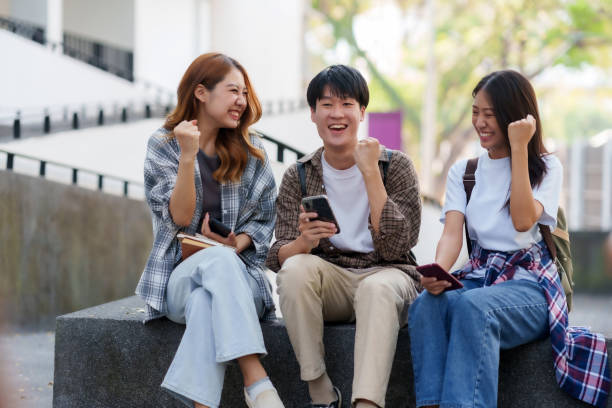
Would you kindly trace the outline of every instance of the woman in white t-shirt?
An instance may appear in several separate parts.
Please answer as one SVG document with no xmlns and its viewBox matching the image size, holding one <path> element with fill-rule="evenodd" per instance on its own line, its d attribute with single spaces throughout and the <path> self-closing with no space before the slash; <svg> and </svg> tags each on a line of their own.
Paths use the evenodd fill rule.
<svg viewBox="0 0 612 408">
<path fill-rule="evenodd" d="M 552 334 L 554 351 L 559 357 L 556 362 L 557 377 L 567 378 L 568 367 L 581 366 L 570 358 L 575 342 L 567 326 L 567 311 L 564 294 L 555 265 L 539 231 L 538 222 L 555 229 L 562 178 L 562 166 L 556 157 L 548 153 L 543 145 L 541 124 L 534 90 L 526 78 L 514 71 L 498 71 L 485 76 L 473 90 L 472 123 L 486 152 L 479 157 L 474 186 L 468 205 L 463 183 L 467 160 L 459 161 L 449 171 L 445 203 L 441 219 L 445 226 L 436 250 L 436 262 L 447 271 L 454 264 L 462 247 L 464 220 L 467 221 L 472 250 L 469 262 L 454 274 L 465 285 L 462 289 L 445 291 L 451 283 L 426 277 L 420 278 L 425 290 L 412 305 L 409 312 L 409 324 L 415 383 L 416 402 L 418 407 L 495 407 L 497 403 L 499 352 Z M 597 402 L 580 396 L 579 389 L 586 381 L 578 377 L 571 387 L 561 386 L 570 394 L 591 403 Z M 599 370 L 603 373 L 607 366 L 605 360 Z"/>
</svg>

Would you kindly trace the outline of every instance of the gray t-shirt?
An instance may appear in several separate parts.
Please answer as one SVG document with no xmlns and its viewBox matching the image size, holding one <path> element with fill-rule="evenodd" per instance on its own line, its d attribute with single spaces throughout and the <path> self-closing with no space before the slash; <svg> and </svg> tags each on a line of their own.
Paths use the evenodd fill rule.
<svg viewBox="0 0 612 408">
<path fill-rule="evenodd" d="M 216 155 L 211 157 L 206 155 L 202 150 L 199 150 L 197 157 L 198 164 L 200 171 L 201 179 L 204 193 L 203 198 L 203 209 L 202 216 L 199 222 L 198 231 L 201 231 L 202 223 L 207 212 L 209 213 L 210 217 L 222 221 L 221 214 L 221 205 L 220 186 L 219 182 L 214 179 L 211 175 L 220 167 L 220 159 Z"/>
</svg>

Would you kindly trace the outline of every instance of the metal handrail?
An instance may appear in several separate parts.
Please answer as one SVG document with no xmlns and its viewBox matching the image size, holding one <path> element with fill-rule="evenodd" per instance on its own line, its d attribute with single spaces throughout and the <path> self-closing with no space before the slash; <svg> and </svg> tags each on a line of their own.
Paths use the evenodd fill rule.
<svg viewBox="0 0 612 408">
<path fill-rule="evenodd" d="M 304 156 L 304 153 L 274 138 L 259 131 L 256 131 L 262 139 L 269 141 L 277 145 L 277 161 L 283 164 L 284 160 L 284 151 L 287 150 L 291 151 L 296 154 L 298 159 Z"/>
<path fill-rule="evenodd" d="M 93 170 L 84 168 L 80 168 L 57 162 L 38 158 L 28 155 L 9 151 L 4 149 L 0 149 L 0 153 L 7 154 L 6 170 L 13 171 L 15 158 L 18 157 L 38 162 L 39 171 L 38 175 L 44 179 L 46 176 L 47 165 L 52 165 L 57 167 L 71 170 L 72 174 L 71 185 L 78 185 L 78 177 L 79 173 L 86 173 L 95 175 L 98 180 L 98 190 L 103 191 L 105 178 L 121 182 L 123 185 L 123 195 L 127 198 L 130 185 L 137 186 L 143 188 L 145 184 L 125 179 L 117 176 L 106 174 Z M 283 163 L 284 155 L 284 151 L 288 150 L 296 154 L 297 158 L 304 156 L 304 153 L 272 137 L 260 132 L 256 133 L 263 139 L 276 144 L 277 148 L 277 161 Z"/>
<path fill-rule="evenodd" d="M 25 130 L 29 129 L 30 134 L 37 136 L 57 131 L 74 130 L 87 127 L 100 126 L 112 123 L 125 122 L 165 116 L 173 107 L 172 101 L 165 104 L 158 102 L 153 102 L 143 99 L 138 105 L 131 102 L 121 105 L 117 103 L 113 104 L 82 105 L 81 109 L 70 109 L 66 107 L 59 107 L 55 109 L 44 109 L 37 112 L 28 111 L 24 112 L 18 110 L 12 117 L 8 115 L 0 116 L 0 125 L 4 124 L 5 134 L 0 133 L 0 137 L 10 135 L 15 139 L 21 138 Z"/>
<path fill-rule="evenodd" d="M 69 121 L 71 129 L 78 129 L 87 126 L 83 112 L 87 111 L 91 112 L 93 106 L 95 110 L 95 120 L 89 120 L 89 126 L 100 126 L 107 123 L 109 117 L 114 117 L 118 121 L 125 122 L 139 119 L 164 116 L 170 112 L 174 105 L 174 101 L 164 104 L 159 101 L 152 102 L 145 99 L 141 101 L 142 115 L 135 115 L 135 104 L 131 102 L 125 104 L 113 103 L 113 109 L 117 113 L 110 115 L 104 104 L 97 104 L 97 108 L 90 104 L 84 104 L 78 109 L 66 107 L 58 107 L 54 109 L 46 108 L 41 108 L 38 112 L 17 110 L 13 116 L 6 114 L 0 117 L 0 125 L 4 122 L 7 126 L 10 122 L 13 139 L 19 139 L 22 135 L 22 129 L 27 121 L 29 124 L 38 123 L 42 126 L 38 131 L 40 135 L 50 133 L 56 129 L 58 123 L 66 125 Z M 263 103 L 265 115 L 289 114 L 304 109 L 306 105 L 305 101 L 296 101 L 281 100 L 274 102 Z M 55 119 L 60 111 L 62 119 L 59 121 Z M 283 144 L 279 141 L 274 142 L 278 144 Z M 155 107 L 156 112 L 152 112 Z M 66 130 L 65 125 L 62 130 Z M 109 104 L 106 104 L 107 109 Z"/>
<path fill-rule="evenodd" d="M 107 179 L 118 181 L 123 184 L 123 195 L 127 197 L 129 192 L 129 186 L 131 185 L 145 188 L 144 184 L 138 182 L 125 179 L 117 176 L 101 173 L 94 170 L 83 168 L 79 168 L 54 161 L 37 158 L 32 156 L 8 151 L 4 149 L 0 149 L 0 152 L 7 154 L 6 170 L 13 171 L 14 169 L 14 159 L 17 157 L 39 162 L 39 176 L 45 179 L 46 173 L 47 165 L 51 165 L 66 169 L 71 170 L 72 174 L 72 185 L 78 185 L 78 176 L 80 172 L 92 174 L 96 176 L 98 180 L 98 190 L 103 192 L 104 180 Z"/>
</svg>

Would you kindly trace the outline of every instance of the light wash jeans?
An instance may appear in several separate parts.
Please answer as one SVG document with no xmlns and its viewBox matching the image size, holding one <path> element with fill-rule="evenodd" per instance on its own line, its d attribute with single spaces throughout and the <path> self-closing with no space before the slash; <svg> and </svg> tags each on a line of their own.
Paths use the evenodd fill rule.
<svg viewBox="0 0 612 408">
<path fill-rule="evenodd" d="M 257 290 L 256 282 L 249 274 L 244 263 L 233 251 L 222 247 L 212 247 L 197 252 L 178 265 L 170 276 L 167 289 L 168 318 L 176 323 L 187 324 L 180 344 L 161 386 L 190 407 L 194 407 L 194 401 L 215 408 L 219 406 L 226 365 L 230 361 L 245 355 L 266 353 L 259 320 L 264 311 L 263 300 L 258 297 L 254 297 Z"/>
<path fill-rule="evenodd" d="M 544 293 L 537 283 L 525 280 L 513 280 L 482 288 L 483 279 L 475 280 L 461 280 L 465 288 L 444 292 L 436 297 L 425 290 L 409 308 L 409 325 L 417 407 L 433 405 L 450 408 L 484 407 L 488 408 L 497 406 L 498 369 L 500 349 L 512 348 L 546 336 L 548 332 L 548 309 Z"/>
</svg>

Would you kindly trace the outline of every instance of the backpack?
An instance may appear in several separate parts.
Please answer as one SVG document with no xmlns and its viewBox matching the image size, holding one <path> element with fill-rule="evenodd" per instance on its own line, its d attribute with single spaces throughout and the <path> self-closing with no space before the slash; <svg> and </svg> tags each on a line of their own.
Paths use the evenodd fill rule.
<svg viewBox="0 0 612 408">
<path fill-rule="evenodd" d="M 302 197 L 307 197 L 306 182 L 306 174 L 305 170 L 304 163 L 298 161 L 296 164 Z M 391 158 L 392 154 L 392 150 L 388 149 L 384 149 L 388 160 L 382 162 L 383 178 L 383 184 L 386 188 L 386 181 L 388 168 Z M 408 256 L 409 260 L 415 265 L 417 265 L 415 254 L 410 249 Z"/>
<path fill-rule="evenodd" d="M 559 207 L 557 214 L 557 225 L 555 230 L 551 232 L 549 226 L 539 224 L 540 232 L 553 259 L 557 268 L 559 275 L 566 297 L 568 312 L 572 310 L 573 280 L 573 268 L 570 247 L 570 239 L 565 216 L 563 208 Z M 463 176 L 463 182 L 466 195 L 466 206 L 470 199 L 472 190 L 475 184 L 475 173 L 478 163 L 478 158 L 473 158 L 468 161 L 465 172 Z M 464 223 L 467 242 L 468 253 L 471 254 L 472 248 L 467 225 L 467 218 Z"/>
</svg>

